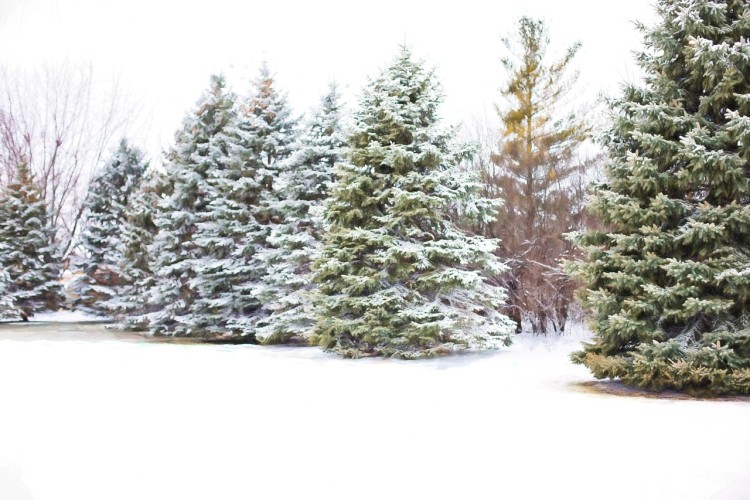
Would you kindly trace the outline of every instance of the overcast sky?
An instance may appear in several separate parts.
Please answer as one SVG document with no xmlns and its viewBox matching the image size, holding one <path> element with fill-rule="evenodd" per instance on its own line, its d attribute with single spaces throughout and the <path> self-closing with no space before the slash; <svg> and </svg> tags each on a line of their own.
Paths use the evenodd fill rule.
<svg viewBox="0 0 750 500">
<path fill-rule="evenodd" d="M 654 17 L 651 0 L 614 1 L 610 0 L 465 0 L 449 2 L 394 0 L 367 2 L 328 0 L 264 1 L 242 0 L 178 1 L 156 0 L 0 0 L 0 59 L 29 67 L 46 60 L 90 61 L 99 76 L 117 73 L 130 92 L 141 99 L 152 117 L 149 138 L 144 145 L 152 154 L 168 144 L 181 120 L 207 86 L 210 73 L 224 72 L 236 90 L 244 93 L 262 61 L 267 60 L 298 114 L 315 104 L 333 78 L 342 85 L 348 102 L 353 105 L 365 79 L 387 64 L 404 41 L 411 46 L 415 54 L 437 69 L 445 94 L 444 117 L 451 122 L 469 122 L 491 109 L 503 80 L 501 36 L 508 33 L 522 14 L 544 19 L 550 26 L 552 45 L 560 50 L 579 40 L 583 45 L 577 61 L 583 95 L 592 99 L 598 92 L 615 93 L 621 82 L 638 78 L 631 54 L 642 42 L 631 21 L 640 20 L 650 24 Z"/>
</svg>

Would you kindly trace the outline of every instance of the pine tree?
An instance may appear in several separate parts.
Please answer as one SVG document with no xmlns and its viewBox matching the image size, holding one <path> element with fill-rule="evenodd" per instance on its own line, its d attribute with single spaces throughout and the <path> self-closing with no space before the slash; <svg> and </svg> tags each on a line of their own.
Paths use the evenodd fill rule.
<svg viewBox="0 0 750 500">
<path fill-rule="evenodd" d="M 497 242 L 478 236 L 470 236 L 458 229 L 451 216 L 454 212 L 487 220 L 494 215 L 495 202 L 479 197 L 480 183 L 458 165 L 467 157 L 467 150 L 452 147 L 454 131 L 445 132 L 439 128 L 437 112 L 441 99 L 435 76 L 413 60 L 409 50 L 404 47 L 394 63 L 366 85 L 344 160 L 337 168 L 336 180 L 324 213 L 327 229 L 320 258 L 315 265 L 319 289 L 316 302 L 319 309 L 314 337 L 323 347 L 351 357 L 381 355 L 408 358 L 428 356 L 468 348 L 494 348 L 510 342 L 514 324 L 497 310 L 504 305 L 505 290 L 488 285 L 485 277 L 501 272 L 504 267 L 493 254 Z"/>
<path fill-rule="evenodd" d="M 323 97 L 319 107 L 313 112 L 297 145 L 297 150 L 286 164 L 280 180 L 276 185 L 277 201 L 274 207 L 280 219 L 269 235 L 267 249 L 258 255 L 267 270 L 264 275 L 262 293 L 258 295 L 263 308 L 257 312 L 256 339 L 264 343 L 279 343 L 308 337 L 315 319 L 309 295 L 313 287 L 310 265 L 320 253 L 322 230 L 316 216 L 320 210 L 333 182 L 333 167 L 340 159 L 340 151 L 346 145 L 342 132 L 340 95 L 336 85 L 332 84 L 327 94 Z"/>
<path fill-rule="evenodd" d="M 10 277 L 4 268 L 0 268 L 0 320 L 16 319 L 20 318 L 19 312 L 14 306 L 11 294 L 10 285 L 11 287 Z M 8 245 L 4 241 L 0 240 L 0 260 L 8 253 L 9 249 Z M 4 200 L 0 199 L 0 220 L 4 220 L 7 216 L 5 209 Z"/>
<path fill-rule="evenodd" d="M 212 248 L 212 261 L 201 264 L 194 282 L 201 295 L 193 307 L 195 320 L 204 336 L 239 342 L 256 342 L 257 319 L 261 305 L 260 296 L 266 286 L 264 281 L 269 270 L 264 254 L 272 250 L 269 237 L 273 228 L 281 219 L 277 189 L 285 161 L 291 154 L 295 138 L 295 122 L 284 94 L 278 91 L 268 66 L 263 64 L 258 78 L 254 81 L 251 95 L 238 106 L 233 125 L 228 129 L 231 136 L 229 147 L 230 161 L 224 171 L 213 171 L 210 181 L 217 195 L 207 208 L 205 217 L 197 226 L 198 232 L 196 238 L 205 247 Z"/>
<path fill-rule="evenodd" d="M 20 313 L 17 308 L 14 307 L 10 289 L 10 278 L 8 274 L 4 269 L 0 269 L 0 320 L 15 319 L 20 318 Z M 0 247 L 0 254 L 2 254 L 5 250 L 1 244 Z"/>
<path fill-rule="evenodd" d="M 106 303 L 118 297 L 126 281 L 119 271 L 122 230 L 126 223 L 126 211 L 147 167 L 141 152 L 128 144 L 126 140 L 122 140 L 113 156 L 92 181 L 84 204 L 83 223 L 77 246 L 83 255 L 79 267 L 75 271 L 77 275 L 70 286 L 75 297 L 73 304 L 74 308 L 93 314 L 106 315 L 112 313 Z"/>
<path fill-rule="evenodd" d="M 627 87 L 615 106 L 612 126 L 605 141 L 611 158 L 607 182 L 598 186 L 591 208 L 609 230 L 588 232 L 578 237 L 590 260 L 571 269 L 587 285 L 581 299 L 591 311 L 594 340 L 574 356 L 574 361 L 585 364 L 597 378 L 617 378 L 630 385 L 657 390 L 667 388 L 702 394 L 750 393 L 750 250 L 750 25 L 750 5 L 744 0 L 661 0 L 656 4 L 660 20 L 654 28 L 643 28 L 646 49 L 637 58 L 646 75 L 645 85 Z"/>
<path fill-rule="evenodd" d="M 61 270 L 59 251 L 55 242 L 55 232 L 48 217 L 46 204 L 34 182 L 27 165 L 23 163 L 17 167 L 14 177 L 0 197 L 0 269 L 5 271 L 9 280 L 7 290 L 13 303 L 24 319 L 44 310 L 57 310 L 62 300 L 60 280 Z"/>
<path fill-rule="evenodd" d="M 500 191 L 505 202 L 495 223 L 486 226 L 485 235 L 501 239 L 499 255 L 508 262 L 511 271 L 498 279 L 509 291 L 508 312 L 517 322 L 520 329 L 522 323 L 528 320 L 534 332 L 546 334 L 550 331 L 563 333 L 576 284 L 561 270 L 561 258 L 569 257 L 572 245 L 562 237 L 565 232 L 582 229 L 583 177 L 591 162 L 582 156 L 581 148 L 590 130 L 583 117 L 572 110 L 571 97 L 577 77 L 570 66 L 581 45 L 575 43 L 558 60 L 549 60 L 548 52 L 550 41 L 547 26 L 541 21 L 522 16 L 514 36 L 502 40 L 508 55 L 502 60 L 508 79 L 501 92 L 506 103 L 497 109 L 503 124 L 499 152 L 493 155 L 491 164 L 482 174 L 491 191 Z"/>
<path fill-rule="evenodd" d="M 146 318 L 152 334 L 185 336 L 202 334 L 192 309 L 200 297 L 193 281 L 202 266 L 208 265 L 204 257 L 217 251 L 206 242 L 196 242 L 194 238 L 203 214 L 207 213 L 209 204 L 218 197 L 215 188 L 209 181 L 212 172 L 224 170 L 228 160 L 230 139 L 226 132 L 234 122 L 233 95 L 226 91 L 223 76 L 212 76 L 209 90 L 202 95 L 194 112 L 188 115 L 176 137 L 176 143 L 166 156 L 165 175 L 171 184 L 165 190 L 170 194 L 159 199 L 154 222 L 158 232 L 148 250 L 151 260 L 148 264 L 154 275 L 154 285 L 147 292 L 147 309 L 154 311 Z"/>
<path fill-rule="evenodd" d="M 154 220 L 157 207 L 161 195 L 164 191 L 167 181 L 159 171 L 147 170 L 137 189 L 130 196 L 125 212 L 125 219 L 121 232 L 116 253 L 118 261 L 116 268 L 119 278 L 123 284 L 116 295 L 103 305 L 120 323 L 121 328 L 141 330 L 147 325 L 148 308 L 145 296 L 154 285 L 153 273 L 149 264 L 150 260 L 148 249 L 153 242 L 157 229 Z"/>
</svg>

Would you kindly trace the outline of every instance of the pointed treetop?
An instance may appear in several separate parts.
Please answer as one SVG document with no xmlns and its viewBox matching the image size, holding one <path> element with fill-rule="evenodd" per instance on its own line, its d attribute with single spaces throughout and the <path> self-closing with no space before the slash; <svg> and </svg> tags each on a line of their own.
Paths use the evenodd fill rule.
<svg viewBox="0 0 750 500">
<path fill-rule="evenodd" d="M 25 159 L 17 165 L 16 170 L 14 177 L 14 182 L 24 185 L 33 184 L 33 176 L 28 164 L 28 163 Z"/>
<path fill-rule="evenodd" d="M 376 134 L 383 141 L 409 145 L 413 140 L 412 133 L 415 129 L 435 124 L 440 121 L 437 111 L 443 99 L 441 87 L 435 75 L 434 69 L 426 69 L 423 61 L 414 59 L 410 49 L 402 45 L 399 52 L 390 65 L 379 73 L 375 78 L 369 80 L 360 99 L 360 109 L 354 116 L 360 130 L 365 124 L 383 132 Z M 364 135 L 356 134 L 352 139 L 369 141 L 369 133 Z"/>
<path fill-rule="evenodd" d="M 268 61 L 264 60 L 261 64 L 259 71 L 259 76 L 256 81 L 262 82 L 273 78 Z"/>
<path fill-rule="evenodd" d="M 333 109 L 338 109 L 340 106 L 339 102 L 341 98 L 341 94 L 339 90 L 339 84 L 333 79 L 328 86 L 328 90 L 321 98 L 321 108 L 325 111 L 329 111 Z"/>
<path fill-rule="evenodd" d="M 276 92 L 274 88 L 275 80 L 275 75 L 273 75 L 267 62 L 268 61 L 263 61 L 259 70 L 258 76 L 252 83 L 259 99 L 270 99 Z"/>
</svg>

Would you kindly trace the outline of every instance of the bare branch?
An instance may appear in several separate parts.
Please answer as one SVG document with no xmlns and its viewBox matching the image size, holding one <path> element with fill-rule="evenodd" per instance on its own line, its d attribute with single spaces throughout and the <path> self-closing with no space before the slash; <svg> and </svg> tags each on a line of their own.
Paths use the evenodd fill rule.
<svg viewBox="0 0 750 500">
<path fill-rule="evenodd" d="M 67 62 L 44 65 L 32 71 L 0 66 L 0 186 L 10 178 L 18 164 L 25 160 L 30 166 L 34 180 L 47 201 L 52 221 L 58 229 L 58 237 L 67 247 L 75 232 L 88 179 L 112 146 L 130 131 L 138 118 L 139 112 L 127 99 L 120 86 L 118 79 L 96 79 L 91 64 Z"/>
</svg>

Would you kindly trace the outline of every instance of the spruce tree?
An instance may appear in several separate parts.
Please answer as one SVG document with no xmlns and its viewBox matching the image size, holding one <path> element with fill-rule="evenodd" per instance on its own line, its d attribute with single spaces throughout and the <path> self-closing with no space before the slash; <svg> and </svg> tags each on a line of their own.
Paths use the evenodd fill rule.
<svg viewBox="0 0 750 500">
<path fill-rule="evenodd" d="M 169 182 L 166 191 L 170 194 L 159 199 L 154 223 L 158 232 L 148 250 L 151 259 L 149 264 L 154 276 L 154 284 L 147 292 L 147 308 L 152 311 L 146 319 L 152 334 L 185 336 L 202 334 L 192 310 L 195 302 L 200 298 L 194 282 L 200 266 L 206 265 L 204 257 L 215 250 L 209 242 L 196 242 L 194 237 L 198 229 L 197 224 L 202 221 L 201 214 L 206 214 L 211 201 L 217 199 L 216 190 L 209 181 L 210 172 L 223 170 L 228 161 L 230 139 L 226 132 L 234 121 L 233 104 L 234 96 L 226 91 L 223 76 L 212 76 L 210 87 L 199 100 L 194 111 L 185 118 L 182 128 L 176 135 L 175 144 L 166 156 L 165 175 Z"/>
<path fill-rule="evenodd" d="M 8 282 L 6 294 L 10 295 L 13 305 L 24 319 L 44 310 L 57 310 L 62 300 L 62 292 L 60 283 L 61 269 L 59 250 L 55 242 L 55 232 L 49 220 L 46 204 L 33 180 L 27 164 L 23 163 L 17 167 L 14 177 L 0 196 L 0 269 L 7 273 Z"/>
<path fill-rule="evenodd" d="M 262 343 L 280 343 L 295 339 L 302 340 L 308 336 L 315 320 L 309 295 L 313 287 L 310 266 L 320 253 L 322 230 L 318 214 L 333 182 L 333 167 L 340 159 L 340 151 L 345 145 L 342 129 L 340 95 L 336 85 L 332 84 L 328 92 L 322 99 L 318 108 L 314 110 L 296 146 L 296 151 L 285 165 L 280 181 L 275 184 L 276 199 L 275 210 L 279 216 L 279 223 L 275 224 L 268 238 L 268 246 L 259 255 L 266 269 L 259 298 L 262 306 L 257 315 L 255 338 Z"/>
<path fill-rule="evenodd" d="M 595 335 L 592 342 L 574 356 L 574 361 L 585 364 L 597 378 L 617 378 L 627 384 L 650 389 L 675 389 L 698 394 L 750 393 L 750 182 L 750 7 L 745 0 L 661 0 L 656 4 L 660 19 L 654 28 L 643 28 L 646 49 L 637 58 L 646 76 L 645 85 L 627 87 L 622 97 L 614 103 L 613 122 L 605 141 L 611 157 L 607 182 L 597 186 L 591 208 L 608 229 L 580 234 L 578 238 L 590 260 L 571 269 L 585 284 L 582 301 L 591 311 L 591 322 Z"/>
<path fill-rule="evenodd" d="M 468 235 L 459 229 L 454 219 L 474 217 L 487 221 L 494 215 L 496 203 L 479 197 L 480 183 L 459 164 L 468 156 L 466 149 L 453 146 L 454 130 L 441 130 L 437 113 L 442 98 L 434 74 L 415 62 L 407 48 L 403 48 L 393 63 L 365 87 L 345 155 L 346 160 L 337 166 L 336 181 L 323 213 L 327 229 L 321 254 L 315 266 L 319 289 L 316 300 L 318 311 L 314 338 L 325 348 L 350 357 L 382 355 L 414 359 L 468 348 L 493 348 L 510 343 L 514 323 L 498 311 L 504 304 L 505 290 L 487 284 L 486 277 L 500 273 L 505 268 L 493 253 L 498 241 Z"/>
<path fill-rule="evenodd" d="M 20 317 L 20 313 L 16 307 L 15 309 L 10 291 L 10 278 L 8 274 L 4 269 L 0 269 L 0 320 L 17 319 Z M 0 244 L 0 253 L 4 252 L 4 247 Z"/>
<path fill-rule="evenodd" d="M 106 302 L 103 307 L 120 322 L 120 326 L 129 329 L 141 329 L 146 325 L 148 312 L 145 297 L 146 293 L 154 284 L 153 276 L 149 262 L 148 248 L 152 244 L 157 231 L 154 221 L 158 203 L 167 181 L 161 173 L 155 170 L 148 170 L 137 188 L 131 196 L 125 211 L 125 218 L 120 234 L 116 256 L 118 261 L 116 268 L 120 280 L 123 284 L 116 295 Z"/>
<path fill-rule="evenodd" d="M 83 255 L 78 268 L 74 270 L 76 275 L 70 286 L 75 297 L 73 301 L 74 308 L 93 314 L 106 315 L 112 313 L 106 304 L 119 296 L 126 281 L 118 269 L 122 259 L 120 252 L 121 240 L 126 222 L 126 212 L 139 185 L 147 166 L 140 151 L 130 146 L 126 140 L 122 140 L 112 157 L 92 180 L 84 205 L 82 230 L 78 238 L 77 248 Z"/>
<path fill-rule="evenodd" d="M 197 225 L 196 238 L 204 248 L 211 248 L 211 259 L 202 263 L 193 282 L 200 295 L 193 307 L 193 316 L 201 336 L 230 340 L 234 342 L 256 342 L 257 321 L 261 304 L 260 297 L 266 287 L 266 278 L 270 270 L 265 255 L 273 250 L 269 237 L 273 228 L 282 219 L 281 200 L 278 189 L 285 162 L 291 154 L 295 139 L 295 122 L 284 94 L 279 92 L 268 66 L 264 64 L 257 79 L 253 83 L 251 94 L 237 106 L 233 124 L 229 128 L 229 161 L 223 171 L 213 170 L 210 181 L 216 193 L 215 199 L 206 207 L 205 216 Z"/>
</svg>

